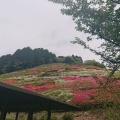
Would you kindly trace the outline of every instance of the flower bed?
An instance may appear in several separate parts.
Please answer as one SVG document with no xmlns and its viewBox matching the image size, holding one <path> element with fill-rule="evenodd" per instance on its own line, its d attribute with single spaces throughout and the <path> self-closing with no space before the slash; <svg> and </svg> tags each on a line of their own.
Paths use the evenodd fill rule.
<svg viewBox="0 0 120 120">
<path fill-rule="evenodd" d="M 17 81 L 14 79 L 8 79 L 10 80 L 6 80 L 5 83 L 10 84 L 12 84 Z"/>
<path fill-rule="evenodd" d="M 32 72 L 27 72 L 26 75 L 37 75 L 39 73 L 36 71 L 30 71 Z"/>
<path fill-rule="evenodd" d="M 104 88 L 105 87 L 107 76 L 104 76 L 105 71 L 96 71 L 100 68 L 94 67 L 90 67 L 73 65 L 59 64 L 52 64 L 48 65 L 44 65 L 28 70 L 24 70 L 21 74 L 21 71 L 15 73 L 11 73 L 5 78 L 4 74 L 2 79 L 1 77 L 1 80 L 8 84 L 12 84 L 13 85 L 18 86 L 27 90 L 39 93 L 62 101 L 77 105 L 77 106 L 81 105 L 90 104 L 88 105 L 97 104 L 104 102 L 107 97 L 108 101 L 113 101 L 114 96 L 108 91 L 112 91 L 114 93 L 118 92 L 119 94 L 120 88 L 120 80 L 115 80 L 114 83 L 111 79 L 111 83 L 107 84 L 106 87 L 106 92 Z M 91 76 L 91 74 L 95 74 L 97 76 Z M 100 76 L 100 72 L 101 74 L 103 76 Z"/>
<path fill-rule="evenodd" d="M 93 102 L 93 98 L 94 94 L 96 91 L 96 89 L 92 89 L 90 90 L 71 90 L 70 92 L 74 94 L 75 94 L 75 96 L 72 100 L 71 102 L 78 104 L 77 103 L 89 102 Z"/>
<path fill-rule="evenodd" d="M 26 90 L 33 91 L 41 92 L 52 89 L 55 85 L 54 83 L 47 83 L 47 84 L 40 86 L 30 85 L 24 86 L 25 91 Z"/>
</svg>

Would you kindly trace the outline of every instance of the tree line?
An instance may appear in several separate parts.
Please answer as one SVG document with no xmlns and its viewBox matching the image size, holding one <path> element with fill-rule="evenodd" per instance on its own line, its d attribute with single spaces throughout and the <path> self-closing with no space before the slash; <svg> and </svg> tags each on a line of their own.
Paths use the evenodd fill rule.
<svg viewBox="0 0 120 120">
<path fill-rule="evenodd" d="M 25 48 L 16 50 L 14 54 L 12 55 L 10 54 L 4 55 L 0 57 L 0 74 L 2 74 L 15 71 L 18 70 L 20 70 L 30 68 L 43 64 L 47 64 L 51 62 L 55 62 L 54 61 L 56 57 L 56 55 L 50 52 L 46 49 L 41 48 L 37 48 L 33 50 L 29 47 L 27 47 Z"/>
<path fill-rule="evenodd" d="M 60 63 L 75 64 L 79 64 L 92 65 L 100 67 L 105 67 L 104 65 L 94 60 L 88 60 L 83 62 L 83 61 L 82 57 L 78 56 L 73 56 L 75 55 L 69 56 L 58 56 L 58 57 L 54 54 L 50 52 L 46 49 L 41 48 L 37 48 L 32 50 L 30 47 L 24 47 L 26 48 L 16 50 L 12 55 L 10 54 L 4 55 L 0 57 L 0 74 L 8 73 L 11 72 L 19 70 L 21 70 L 34 67 L 44 64 L 53 63 Z"/>
</svg>

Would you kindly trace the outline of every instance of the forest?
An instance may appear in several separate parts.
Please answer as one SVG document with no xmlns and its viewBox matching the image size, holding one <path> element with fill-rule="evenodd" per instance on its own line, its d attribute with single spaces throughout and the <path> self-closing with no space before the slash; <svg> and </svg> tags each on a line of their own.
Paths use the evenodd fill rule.
<svg viewBox="0 0 120 120">
<path fill-rule="evenodd" d="M 36 48 L 32 50 L 30 47 L 24 47 L 23 49 L 19 49 L 14 52 L 15 53 L 11 55 L 11 54 L 4 55 L 0 57 L 0 74 L 2 74 L 12 72 L 14 71 L 26 69 L 38 66 L 44 64 L 55 63 L 59 63 L 76 64 L 82 64 L 84 63 L 86 65 L 93 65 L 104 68 L 105 66 L 94 60 L 87 60 L 83 62 L 83 61 L 82 57 L 71 55 L 73 56 L 59 56 L 57 57 L 54 53 L 50 52 L 46 49 L 40 48 Z"/>
<path fill-rule="evenodd" d="M 42 64 L 46 64 L 51 62 L 54 61 L 54 60 L 56 56 L 56 55 L 50 52 L 46 49 L 41 48 L 37 48 L 33 50 L 29 47 L 24 47 L 26 48 L 16 50 L 14 53 L 14 54 L 11 55 L 11 54 L 4 55 L 0 57 L 0 74 L 11 72 L 13 71 L 25 69 L 37 66 Z"/>
</svg>

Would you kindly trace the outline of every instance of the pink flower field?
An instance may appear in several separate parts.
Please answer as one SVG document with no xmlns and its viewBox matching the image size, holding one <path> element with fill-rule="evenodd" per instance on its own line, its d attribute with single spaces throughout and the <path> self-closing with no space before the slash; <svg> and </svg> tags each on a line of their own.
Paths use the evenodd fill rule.
<svg viewBox="0 0 120 120">
<path fill-rule="evenodd" d="M 103 69 L 102 68 L 85 66 L 64 64 L 60 63 L 61 64 L 52 64 L 44 65 L 34 68 L 27 70 L 15 72 L 3 75 L 0 76 L 1 81 L 11 85 L 14 85 L 30 91 L 37 92 L 35 93 L 46 95 L 55 99 L 56 99 L 73 104 L 80 107 L 83 105 L 91 105 L 100 104 L 106 102 L 111 102 L 115 100 L 119 102 L 120 102 L 119 98 L 117 98 L 117 95 L 118 94 L 120 94 L 120 80 L 118 79 L 115 80 L 107 84 L 107 77 L 108 73 Z M 117 93 L 117 94 L 115 94 L 113 93 Z"/>
</svg>

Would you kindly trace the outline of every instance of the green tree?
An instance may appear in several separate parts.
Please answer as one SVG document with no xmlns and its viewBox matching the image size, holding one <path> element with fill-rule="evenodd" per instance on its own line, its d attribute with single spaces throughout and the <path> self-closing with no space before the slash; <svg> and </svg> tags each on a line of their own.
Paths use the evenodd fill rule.
<svg viewBox="0 0 120 120">
<path fill-rule="evenodd" d="M 120 66 L 120 0 L 48 0 L 55 3 L 62 4 L 64 7 L 61 11 L 63 14 L 72 16 L 73 20 L 76 24 L 76 30 L 82 32 L 86 33 L 87 38 L 87 42 L 81 38 L 76 37 L 76 39 L 71 43 L 77 43 L 81 45 L 85 48 L 88 49 L 96 54 L 101 56 L 102 60 L 106 62 L 109 66 L 113 68 L 113 71 L 112 71 L 107 79 L 108 82 L 106 83 L 109 83 L 111 77 Z M 102 44 L 100 45 L 100 49 L 96 50 L 92 48 L 89 44 L 89 42 L 93 42 L 94 44 L 94 41 L 102 41 Z M 115 109 L 115 110 L 116 111 L 111 114 L 112 116 L 120 113 L 120 109 Z M 114 120 L 118 120 L 119 119 L 119 115 L 116 117 L 115 115 Z M 119 99 L 120 97 L 118 92 L 118 94 L 117 93 Z M 117 104 L 117 108 L 119 107 L 119 104 Z"/>
<path fill-rule="evenodd" d="M 40 65 L 45 63 L 49 63 L 54 62 L 56 57 L 55 54 L 52 53 L 47 50 L 45 50 L 42 48 L 37 48 L 33 50 L 29 47 L 24 47 L 26 48 L 16 50 L 14 54 L 13 55 L 7 54 L 9 55 L 4 55 L 0 57 L 0 74 L 1 74 L 14 71 L 24 69 L 29 68 Z"/>
<path fill-rule="evenodd" d="M 97 66 L 103 68 L 105 68 L 105 65 L 94 60 L 88 60 L 84 61 L 85 66 L 86 65 L 90 65 Z"/>
<path fill-rule="evenodd" d="M 30 47 L 26 47 L 20 50 L 19 48 L 13 55 L 13 58 L 15 62 L 15 64 L 19 64 L 17 66 L 20 64 L 22 69 L 25 68 L 23 69 L 28 68 L 35 66 L 34 65 L 34 56 L 33 51 Z"/>
<path fill-rule="evenodd" d="M 33 50 L 34 54 L 34 58 L 35 66 L 40 65 L 45 63 L 44 60 L 43 55 L 44 49 L 42 48 L 37 48 Z"/>
<path fill-rule="evenodd" d="M 74 59 L 73 61 L 72 57 L 68 56 L 66 57 L 64 62 L 70 64 L 74 63 Z"/>
<path fill-rule="evenodd" d="M 48 0 L 55 3 L 62 4 L 64 7 L 61 11 L 63 14 L 72 16 L 73 19 L 76 24 L 76 30 L 79 31 L 86 33 L 87 37 L 87 43 L 81 38 L 76 37 L 76 39 L 71 43 L 77 43 L 81 45 L 90 50 L 96 54 L 101 56 L 103 60 L 112 65 L 112 64 L 116 64 L 120 63 L 119 54 L 120 56 L 120 0 Z M 96 42 L 96 40 L 103 41 L 103 44 L 101 44 L 102 51 L 98 50 L 98 51 L 91 48 L 88 43 L 89 41 L 93 41 L 94 43 L 94 39 Z"/>
<path fill-rule="evenodd" d="M 72 56 L 74 59 L 76 64 L 83 64 L 83 62 L 82 57 L 77 56 L 73 56 L 72 54 Z"/>
<path fill-rule="evenodd" d="M 33 50 L 34 54 L 34 56 L 35 66 L 46 63 L 51 63 L 51 61 L 55 61 L 54 60 L 56 56 L 56 55 L 50 52 L 46 49 L 45 50 L 42 48 L 37 48 Z"/>
<path fill-rule="evenodd" d="M 13 71 L 13 68 L 11 68 L 11 63 L 12 57 L 11 59 L 11 54 L 7 54 L 9 55 L 3 55 L 0 59 L 0 73 L 3 74 L 1 73 L 6 73 L 8 70 L 9 72 Z"/>
</svg>

